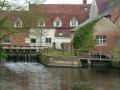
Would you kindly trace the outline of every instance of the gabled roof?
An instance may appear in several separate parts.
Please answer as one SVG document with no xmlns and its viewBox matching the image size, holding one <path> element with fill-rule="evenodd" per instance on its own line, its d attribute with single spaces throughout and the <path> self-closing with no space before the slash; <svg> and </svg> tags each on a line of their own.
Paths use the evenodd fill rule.
<svg viewBox="0 0 120 90">
<path fill-rule="evenodd" d="M 111 14 L 114 9 L 116 9 L 117 6 L 120 5 L 120 0 L 111 0 L 111 1 L 107 7 L 108 7 L 104 13 L 101 15 L 106 16 L 107 16 Z"/>
<path fill-rule="evenodd" d="M 6 15 L 10 12 L 11 12 L 9 16 L 9 20 L 6 20 L 10 22 L 8 23 L 12 25 L 10 26 L 13 27 L 13 22 L 18 18 L 20 18 L 21 19 L 23 23 L 23 27 L 29 28 L 34 27 L 32 28 L 37 27 L 39 26 L 37 26 L 37 22 L 42 16 L 45 19 L 46 23 L 45 27 L 48 28 L 54 28 L 53 24 L 54 20 L 58 17 L 61 19 L 62 23 L 61 29 L 62 28 L 71 28 L 70 25 L 70 21 L 73 17 L 77 19 L 78 20 L 78 24 L 79 24 L 86 20 L 87 18 L 88 20 L 88 16 L 91 4 L 78 4 L 80 5 L 72 4 L 36 4 L 38 5 L 34 4 L 30 4 L 30 10 L 28 11 L 7 11 L 0 13 L 0 17 L 1 15 L 2 17 Z M 88 11 L 85 11 L 85 8 L 88 8 Z M 7 24 L 6 25 L 7 27 Z"/>
</svg>

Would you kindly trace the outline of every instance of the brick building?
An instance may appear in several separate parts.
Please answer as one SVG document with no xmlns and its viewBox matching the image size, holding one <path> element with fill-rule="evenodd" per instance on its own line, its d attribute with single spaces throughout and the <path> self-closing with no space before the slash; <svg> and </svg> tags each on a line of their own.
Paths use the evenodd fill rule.
<svg viewBox="0 0 120 90">
<path fill-rule="evenodd" d="M 110 53 L 113 49 L 113 48 L 115 45 L 120 46 L 119 44 L 120 40 L 120 28 L 116 25 L 115 24 L 114 20 L 118 18 L 114 15 L 117 15 L 117 17 L 119 12 L 118 8 L 120 4 L 120 1 L 118 5 L 118 1 L 114 0 L 115 1 L 117 1 L 113 3 L 115 4 L 113 5 L 111 5 L 111 7 L 106 9 L 101 15 L 105 16 L 103 17 L 95 24 L 94 29 L 93 38 L 97 39 L 96 44 L 94 47 L 94 49 L 98 50 L 102 50 L 104 52 L 108 52 Z M 97 3 L 97 1 L 100 1 L 98 0 L 93 0 L 92 7 L 91 5 L 90 15 L 89 19 L 84 22 L 78 26 L 71 30 L 71 40 L 73 40 L 74 36 L 74 32 L 81 27 L 86 24 L 89 23 L 97 18 L 99 18 L 99 14 L 102 12 L 96 8 L 98 8 Z M 115 10 L 117 14 L 113 15 L 112 13 L 115 13 Z M 116 5 L 117 2 L 117 5 L 118 6 L 113 6 Z M 117 21 L 120 23 L 118 19 Z M 108 3 L 107 6 L 109 5 Z M 111 3 L 110 1 L 109 3 Z"/>
<path fill-rule="evenodd" d="M 61 45 L 60 44 L 64 42 L 69 43 L 70 43 L 70 30 L 77 26 L 83 22 L 89 17 L 89 13 L 91 5 L 86 3 L 86 0 L 84 0 L 83 4 L 30 4 L 29 7 L 29 11 L 2 11 L 4 12 L 0 13 L 1 17 L 8 15 L 8 19 L 7 20 L 4 24 L 3 31 L 6 28 L 13 32 L 13 31 L 18 33 L 12 34 L 9 36 L 8 36 L 2 40 L 1 44 L 5 46 L 38 46 L 42 45 L 43 46 L 47 45 L 49 46 L 53 44 L 54 41 L 59 49 Z M 33 35 L 33 33 L 35 34 L 36 30 L 37 32 L 38 30 L 39 34 Z M 40 35 L 44 33 L 47 35 Z M 4 36 L 4 33 L 3 34 Z"/>
</svg>

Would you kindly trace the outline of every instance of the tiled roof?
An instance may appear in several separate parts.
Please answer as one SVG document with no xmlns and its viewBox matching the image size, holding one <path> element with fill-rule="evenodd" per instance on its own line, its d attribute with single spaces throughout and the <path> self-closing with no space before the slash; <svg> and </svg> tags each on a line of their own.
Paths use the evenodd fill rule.
<svg viewBox="0 0 120 90">
<path fill-rule="evenodd" d="M 88 15 L 84 14 L 76 14 L 78 15 L 74 14 L 60 14 L 56 13 L 58 14 L 50 13 L 52 14 L 47 14 L 46 22 L 47 20 L 46 25 L 46 27 L 50 28 L 54 27 L 53 24 L 55 18 L 58 17 L 60 18 L 62 22 L 62 26 L 59 28 L 71 28 L 70 25 L 70 20 L 74 17 L 77 19 L 79 24 L 86 20 L 87 18 L 88 20 Z"/>
<path fill-rule="evenodd" d="M 74 14 L 87 13 L 89 13 L 91 5 L 92 4 L 30 4 L 29 8 L 32 12 L 34 9 L 41 10 L 45 13 L 61 13 Z M 88 8 L 88 11 L 85 11 L 85 8 Z"/>
<path fill-rule="evenodd" d="M 108 7 L 104 13 L 101 15 L 106 16 L 107 16 L 111 14 L 114 9 L 115 11 L 115 9 L 119 4 L 120 6 L 120 0 L 111 0 L 111 2 L 110 2 L 112 5 Z"/>
<path fill-rule="evenodd" d="M 57 5 L 59 4 L 46 4 L 42 5 L 38 4 L 38 5 L 33 4 L 31 5 L 30 6 L 30 10 L 28 11 L 6 11 L 2 13 L 0 13 L 0 16 L 4 16 L 8 13 L 10 12 L 9 16 L 9 20 L 6 20 L 10 22 L 10 26 L 13 27 L 13 22 L 14 24 L 15 19 L 20 18 L 23 23 L 23 27 L 29 28 L 34 27 L 32 28 L 37 27 L 38 27 L 37 25 L 37 21 L 41 18 L 41 14 L 44 19 L 45 17 L 46 23 L 45 27 L 48 28 L 54 28 L 53 23 L 56 17 L 59 17 L 61 19 L 62 23 L 61 29 L 62 28 L 71 28 L 70 25 L 70 21 L 73 17 L 77 19 L 79 24 L 86 20 L 87 19 L 88 19 L 89 10 L 90 8 L 90 4 L 83 4 L 77 5 L 63 4 Z M 85 8 L 88 7 L 88 11 L 85 11 Z M 43 11 L 41 12 L 40 13 L 41 8 L 45 8 L 41 10 Z M 45 7 L 41 7 L 41 5 L 43 6 Z M 37 8 L 34 7 L 38 6 L 37 7 Z"/>
<path fill-rule="evenodd" d="M 98 6 L 98 12 L 100 16 L 103 12 L 105 12 L 105 9 L 106 11 L 111 0 L 96 0 L 97 8 Z"/>
<path fill-rule="evenodd" d="M 91 18 L 85 21 L 78 26 L 72 29 L 71 32 L 73 32 L 77 30 L 81 27 L 94 20 L 99 17 L 95 17 L 97 18 Z"/>
<path fill-rule="evenodd" d="M 56 29 L 55 36 L 56 37 L 70 37 L 70 29 Z"/>
</svg>

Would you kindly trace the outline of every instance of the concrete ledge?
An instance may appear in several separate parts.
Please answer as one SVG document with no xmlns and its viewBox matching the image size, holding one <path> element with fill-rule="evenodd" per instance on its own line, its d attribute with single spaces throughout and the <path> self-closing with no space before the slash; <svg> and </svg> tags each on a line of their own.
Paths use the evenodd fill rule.
<svg viewBox="0 0 120 90">
<path fill-rule="evenodd" d="M 82 67 L 82 65 L 79 59 L 76 57 L 66 56 L 68 57 L 64 56 L 50 56 L 42 54 L 40 54 L 39 58 L 39 62 L 47 66 L 54 67 L 76 67 L 74 68 Z"/>
</svg>

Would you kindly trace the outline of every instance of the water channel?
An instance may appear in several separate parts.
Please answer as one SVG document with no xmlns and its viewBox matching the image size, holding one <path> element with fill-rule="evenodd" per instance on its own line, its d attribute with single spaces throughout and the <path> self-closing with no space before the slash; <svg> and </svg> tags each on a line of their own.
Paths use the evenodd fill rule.
<svg viewBox="0 0 120 90">
<path fill-rule="evenodd" d="M 26 63 L 24 62 L 19 62 L 15 63 L 9 62 L 7 63 L 6 63 L 5 67 L 0 67 L 0 90 L 120 90 L 120 70 L 111 68 L 104 68 L 106 67 L 100 68 L 78 68 L 80 69 L 74 68 L 63 68 L 51 67 L 47 67 L 41 64 L 33 62 Z"/>
</svg>

